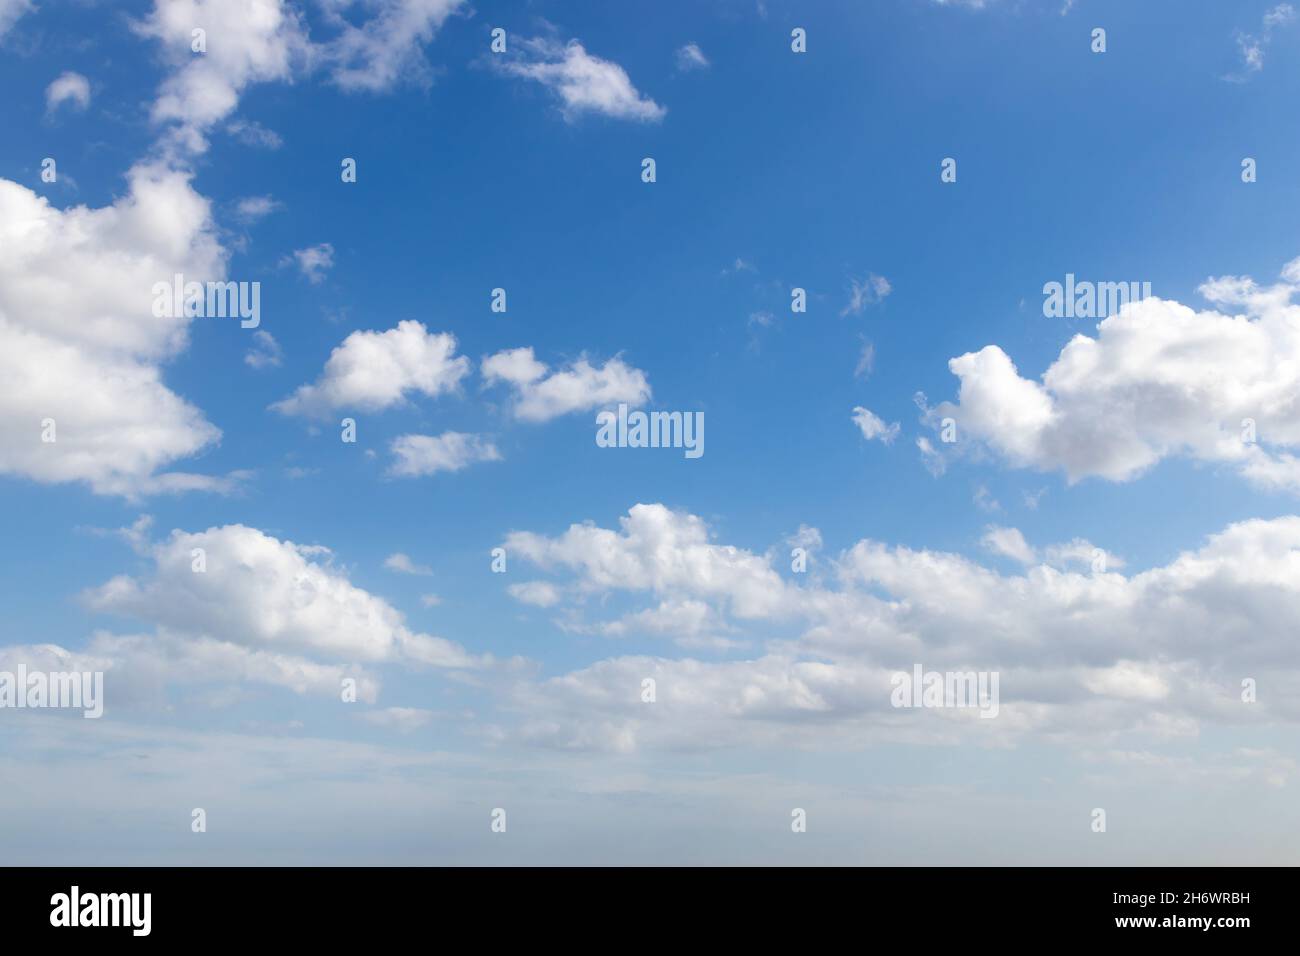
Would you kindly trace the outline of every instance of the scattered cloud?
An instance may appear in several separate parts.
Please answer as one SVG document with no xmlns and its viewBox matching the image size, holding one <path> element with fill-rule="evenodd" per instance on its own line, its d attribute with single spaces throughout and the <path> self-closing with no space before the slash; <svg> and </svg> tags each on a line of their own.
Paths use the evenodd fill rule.
<svg viewBox="0 0 1300 956">
<path fill-rule="evenodd" d="M 590 54 L 576 38 L 562 45 L 554 39 L 541 38 L 515 40 L 512 48 L 520 53 L 497 66 L 506 74 L 537 81 L 560 99 L 562 115 L 571 122 L 588 113 L 643 122 L 659 122 L 666 114 L 666 109 L 637 91 L 625 70 L 618 64 Z"/>
<path fill-rule="evenodd" d="M 531 346 L 498 352 L 484 359 L 480 368 L 487 384 L 506 383 L 515 391 L 514 413 L 521 421 L 544 422 L 568 413 L 621 403 L 639 405 L 649 401 L 651 393 L 645 373 L 626 364 L 618 356 L 594 367 L 584 355 L 556 372 L 536 359 Z"/>
<path fill-rule="evenodd" d="M 864 438 L 868 440 L 878 440 L 889 446 L 897 438 L 900 431 L 899 423 L 886 424 L 883 420 L 864 407 L 858 406 L 853 409 L 853 420 L 860 430 Z"/>
<path fill-rule="evenodd" d="M 494 443 L 482 435 L 453 432 L 446 432 L 437 436 L 410 434 L 400 436 L 392 441 L 391 448 L 395 460 L 387 473 L 396 477 L 419 477 L 447 471 L 457 471 L 476 463 L 503 460 Z"/>
<path fill-rule="evenodd" d="M 405 320 L 386 332 L 354 331 L 331 354 L 317 383 L 301 386 L 289 397 L 270 406 L 282 414 L 323 418 L 342 408 L 354 408 L 361 411 L 377 411 L 403 403 L 410 393 L 419 393 L 432 398 L 455 390 L 470 370 L 469 358 L 455 355 L 457 341 L 450 333 L 430 333 L 423 324 L 413 320 Z"/>
<path fill-rule="evenodd" d="M 60 106 L 66 103 L 74 110 L 82 111 L 89 107 L 91 96 L 90 83 L 86 77 L 76 72 L 66 71 L 48 85 L 45 95 L 47 114 L 52 114 L 58 110 Z"/>
</svg>

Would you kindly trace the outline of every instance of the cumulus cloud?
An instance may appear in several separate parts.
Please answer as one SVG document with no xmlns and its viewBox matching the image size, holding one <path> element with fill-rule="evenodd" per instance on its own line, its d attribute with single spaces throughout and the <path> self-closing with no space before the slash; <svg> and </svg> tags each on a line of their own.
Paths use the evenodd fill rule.
<svg viewBox="0 0 1300 956">
<path fill-rule="evenodd" d="M 625 70 L 618 64 L 590 54 L 578 40 L 572 39 L 563 44 L 548 38 L 514 40 L 514 48 L 519 53 L 496 66 L 505 73 L 539 82 L 560 99 L 562 115 L 570 122 L 588 113 L 644 122 L 658 122 L 666 115 L 666 109 L 637 91 Z"/>
<path fill-rule="evenodd" d="M 280 540 L 252 527 L 228 525 L 193 534 L 177 530 L 150 550 L 151 569 L 143 578 L 120 575 L 85 593 L 84 600 L 93 609 L 151 622 L 161 635 L 190 644 L 197 641 L 297 659 L 338 664 L 394 662 L 452 668 L 476 668 L 486 663 L 451 641 L 415 632 L 406 626 L 403 615 L 384 600 L 352 584 L 342 572 L 332 566 L 328 549 Z M 194 570 L 200 559 L 204 570 Z"/>
<path fill-rule="evenodd" d="M 645 593 L 653 600 L 647 607 L 593 626 L 611 636 L 659 627 L 686 640 L 695 632 L 741 633 L 782 620 L 799 625 L 796 632 L 777 631 L 758 658 L 713 662 L 633 656 L 613 658 L 546 681 L 515 687 L 521 720 L 510 732 L 535 744 L 572 749 L 620 750 L 770 745 L 820 747 L 835 739 L 856 745 L 869 741 L 1010 743 L 1030 734 L 1108 739 L 1131 732 L 1155 738 L 1196 734 L 1200 722 L 1299 721 L 1300 661 L 1287 625 L 1300 607 L 1300 516 L 1237 523 L 1169 563 L 1125 578 L 1112 566 L 1082 572 L 1038 562 L 1033 548 L 1013 529 L 990 529 L 985 544 L 1025 565 L 1020 573 L 1002 574 L 960 555 L 860 541 L 834 559 L 834 580 L 788 584 L 776 573 L 770 556 L 710 543 L 702 520 L 656 505 L 638 505 L 612 530 L 577 524 L 555 538 L 517 531 L 505 541 L 511 553 L 552 572 L 570 572 L 574 580 L 554 593 L 562 603 Z M 891 675 L 919 664 L 938 671 L 996 671 L 1002 676 L 999 719 L 981 722 L 972 712 L 953 708 L 919 714 L 890 706 Z M 1281 685 L 1268 710 L 1240 704 L 1240 677 L 1265 668 Z M 657 707 L 645 708 L 637 693 L 647 676 L 657 683 Z"/>
<path fill-rule="evenodd" d="M 171 124 L 175 145 L 189 152 L 201 152 L 207 149 L 206 133 L 233 113 L 244 90 L 253 83 L 289 80 L 309 57 L 309 42 L 298 14 L 279 0 L 156 0 L 151 14 L 134 25 L 139 34 L 157 41 L 170 71 L 164 80 L 152 108 L 152 119 L 158 124 Z M 206 31 L 206 53 L 195 54 L 193 32 L 197 27 Z"/>
<path fill-rule="evenodd" d="M 476 463 L 498 461 L 503 459 L 494 443 L 484 436 L 450 431 L 437 436 L 410 434 L 399 436 L 390 445 L 395 459 L 388 474 L 399 477 L 421 477 L 445 471 L 457 471 Z"/>
<path fill-rule="evenodd" d="M 515 392 L 514 414 L 524 421 L 543 422 L 568 413 L 621 403 L 632 405 L 644 404 L 652 395 L 644 372 L 628 365 L 616 356 L 600 366 L 593 366 L 585 356 L 554 372 L 536 358 L 531 346 L 498 352 L 484 359 L 480 368 L 487 384 L 507 383 Z"/>
<path fill-rule="evenodd" d="M 1300 445 L 1300 308 L 1290 302 L 1300 284 L 1300 259 L 1284 268 L 1281 282 L 1263 288 L 1249 278 L 1232 276 L 1208 280 L 1198 291 L 1212 303 L 1239 311 L 1197 311 L 1176 302 L 1152 297 L 1129 305 L 1098 324 L 1095 338 L 1076 334 L 1038 381 L 1022 376 L 1008 355 L 995 344 L 950 360 L 949 367 L 960 383 L 957 401 L 926 410 L 931 421 L 952 416 L 961 434 L 992 450 L 1011 466 L 1064 472 L 1071 482 L 1092 476 L 1120 482 L 1134 479 L 1164 459 L 1178 457 L 1227 465 L 1260 487 L 1300 491 L 1300 462 L 1292 452 Z"/>
<path fill-rule="evenodd" d="M 126 194 L 107 207 L 60 210 L 26 187 L 0 178 L 0 380 L 0 472 L 46 482 L 85 482 L 97 493 L 127 495 L 192 488 L 228 488 L 228 480 L 160 471 L 214 444 L 221 434 L 198 410 L 162 383 L 162 365 L 186 347 L 190 317 L 155 317 L 153 287 L 181 272 L 189 282 L 224 279 L 225 254 L 216 237 L 208 201 L 193 190 L 188 173 L 146 163 L 130 170 Z M 43 420 L 54 422 L 53 441 L 42 441 Z"/>
<path fill-rule="evenodd" d="M 69 103 L 74 110 L 84 110 L 89 106 L 91 94 L 89 81 L 84 75 L 71 71 L 66 71 L 48 85 L 45 93 L 47 113 L 53 114 L 63 103 Z"/>
<path fill-rule="evenodd" d="M 358 331 L 352 333 L 332 352 L 317 383 L 300 386 L 293 395 L 270 406 L 283 414 L 323 418 L 342 408 L 370 411 L 381 410 L 401 403 L 412 392 L 435 397 L 455 390 L 470 370 L 469 359 L 455 355 L 457 342 L 451 333 L 430 333 L 421 322 L 405 320 L 386 332 Z"/>
</svg>

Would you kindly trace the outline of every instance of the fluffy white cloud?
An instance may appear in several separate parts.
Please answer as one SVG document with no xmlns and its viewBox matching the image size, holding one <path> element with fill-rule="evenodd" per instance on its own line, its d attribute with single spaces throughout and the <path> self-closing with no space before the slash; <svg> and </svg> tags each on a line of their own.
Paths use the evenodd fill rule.
<svg viewBox="0 0 1300 956">
<path fill-rule="evenodd" d="M 852 418 L 866 440 L 878 439 L 887 445 L 892 444 L 899 434 L 900 428 L 899 423 L 887 424 L 881 419 L 865 407 L 858 406 L 853 409 Z"/>
<path fill-rule="evenodd" d="M 458 471 L 474 463 L 499 461 L 502 457 L 494 444 L 484 436 L 457 432 L 446 432 L 437 436 L 410 434 L 400 436 L 392 442 L 391 449 L 395 459 L 388 474 L 399 477 L 419 477 L 446 471 Z"/>
<path fill-rule="evenodd" d="M 309 44 L 298 14 L 280 0 L 157 0 L 149 16 L 134 25 L 139 34 L 157 40 L 170 71 L 151 110 L 154 122 L 173 124 L 177 145 L 195 153 L 206 149 L 206 132 L 233 113 L 244 89 L 255 82 L 288 81 L 309 56 Z M 206 52 L 197 55 L 192 48 L 194 29 L 206 30 Z"/>
<path fill-rule="evenodd" d="M 1021 376 L 1007 354 L 995 344 L 950 360 L 949 367 L 960 381 L 958 401 L 928 410 L 931 420 L 951 416 L 960 433 L 990 448 L 1013 466 L 1064 471 L 1071 482 L 1093 475 L 1118 482 L 1133 479 L 1163 459 L 1177 456 L 1230 465 L 1259 486 L 1300 490 L 1300 463 L 1290 450 L 1300 447 L 1300 308 L 1290 302 L 1300 284 L 1299 259 L 1286 267 L 1278 284 L 1262 288 L 1249 278 L 1230 276 L 1202 284 L 1200 293 L 1216 305 L 1236 307 L 1240 312 L 1197 311 L 1176 302 L 1152 298 L 1129 304 L 1098 324 L 1096 337 L 1074 336 L 1038 382 Z"/>
<path fill-rule="evenodd" d="M 562 114 L 570 121 L 585 113 L 595 113 L 612 117 L 647 122 L 657 122 L 666 115 L 666 109 L 638 92 L 621 66 L 588 53 L 578 40 L 572 39 L 565 44 L 546 38 L 514 40 L 514 50 L 520 54 L 507 60 L 498 67 L 508 74 L 538 81 L 560 97 Z"/>
<path fill-rule="evenodd" d="M 333 662 L 385 662 L 420 663 L 449 668 L 475 668 L 486 663 L 451 641 L 410 631 L 401 613 L 380 598 L 356 586 L 330 564 L 328 548 L 293 544 L 242 525 L 230 525 L 196 533 L 176 531 L 147 552 L 154 564 L 148 577 L 118 576 L 83 595 L 90 608 L 149 621 L 171 639 L 216 642 L 268 653 Z M 195 571 L 196 549 L 201 549 L 204 571 Z"/>
<path fill-rule="evenodd" d="M 293 395 L 270 406 L 283 414 L 322 418 L 341 408 L 369 411 L 377 411 L 403 402 L 409 393 L 416 392 L 433 398 L 454 390 L 471 368 L 468 358 L 455 355 L 456 339 L 451 333 L 430 333 L 421 322 L 405 320 L 386 332 L 358 331 L 352 333 L 332 352 L 317 383 L 300 386 Z"/>
<path fill-rule="evenodd" d="M 139 165 L 128 173 L 128 192 L 109 207 L 60 210 L 22 185 L 0 179 L 0 377 L 7 385 L 0 393 L 0 472 L 47 482 L 85 481 L 98 493 L 131 495 L 156 491 L 226 487 L 225 480 L 182 474 L 159 474 L 159 470 L 214 443 L 221 434 L 200 412 L 162 384 L 161 364 L 186 346 L 189 317 L 154 317 L 154 284 L 182 273 L 187 281 L 221 280 L 225 271 L 225 254 L 216 238 L 208 201 L 194 191 L 188 174 L 158 165 Z M 42 442 L 43 420 L 54 419 L 54 442 Z"/>
<path fill-rule="evenodd" d="M 550 538 L 527 532 L 512 532 L 505 540 L 506 550 L 545 569 L 569 569 L 580 573 L 579 588 L 586 591 L 613 589 L 714 598 L 723 601 L 736 616 L 752 619 L 782 613 L 788 588 L 764 558 L 736 548 L 710 544 L 706 524 L 696 516 L 673 511 L 660 504 L 637 504 L 621 520 L 618 532 L 589 524 L 571 525 L 560 537 Z"/>
<path fill-rule="evenodd" d="M 1028 565 L 1021 573 L 1004 575 L 958 555 L 860 541 L 834 561 L 834 583 L 809 574 L 798 587 L 779 578 L 769 556 L 708 544 L 703 521 L 653 505 L 637 505 L 616 532 L 583 524 L 553 539 L 520 532 L 506 539 L 512 555 L 576 577 L 555 596 L 581 603 L 617 592 L 651 591 L 656 602 L 593 628 L 611 636 L 656 631 L 687 641 L 697 632 L 734 634 L 780 621 L 798 622 L 799 632 L 769 638 L 761 658 L 710 663 L 637 656 L 615 658 L 538 684 L 523 681 L 514 690 L 521 718 L 510 732 L 534 743 L 571 749 L 777 745 L 814 747 L 871 741 L 1010 743 L 1026 734 L 1112 739 L 1123 733 L 1158 738 L 1195 734 L 1200 722 L 1300 721 L 1300 658 L 1287 624 L 1300 612 L 1300 517 L 1238 523 L 1169 563 L 1125 578 L 1110 568 L 1078 572 L 1035 562 L 1034 549 L 1016 532 L 997 535 L 989 543 Z M 890 706 L 891 675 L 919 663 L 929 670 L 999 672 L 1001 703 L 997 720 L 980 720 L 972 708 L 919 712 Z M 1277 690 L 1268 703 L 1241 704 L 1240 681 L 1264 672 Z M 640 702 L 641 681 L 655 678 L 658 703 L 651 709 Z"/>
<path fill-rule="evenodd" d="M 524 421 L 543 422 L 568 413 L 621 403 L 638 405 L 650 400 L 651 391 L 644 372 L 628 365 L 616 356 L 600 366 L 592 366 L 584 355 L 563 369 L 554 372 L 535 358 L 531 346 L 499 352 L 484 359 L 480 368 L 485 381 L 490 384 L 501 382 L 509 384 L 515 391 L 514 413 Z"/>
<path fill-rule="evenodd" d="M 65 103 L 70 103 L 74 109 L 83 110 L 89 106 L 91 93 L 88 79 L 81 74 L 71 71 L 66 71 L 47 86 L 45 95 L 47 112 L 52 113 Z"/>
</svg>

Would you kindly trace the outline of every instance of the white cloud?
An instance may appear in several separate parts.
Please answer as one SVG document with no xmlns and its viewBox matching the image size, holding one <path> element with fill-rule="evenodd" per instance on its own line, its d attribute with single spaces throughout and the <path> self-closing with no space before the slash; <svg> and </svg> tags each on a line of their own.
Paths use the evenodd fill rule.
<svg viewBox="0 0 1300 956">
<path fill-rule="evenodd" d="M 698 45 L 694 41 L 684 45 L 677 50 L 675 55 L 677 69 L 682 72 L 689 72 L 694 70 L 707 69 L 711 64 Z"/>
<path fill-rule="evenodd" d="M 579 590 L 647 590 L 679 596 L 708 597 L 723 600 L 738 617 L 753 618 L 780 614 L 786 602 L 787 587 L 765 558 L 733 548 L 711 545 L 704 522 L 696 516 L 674 512 L 660 504 L 637 504 L 620 521 L 619 532 L 589 525 L 572 525 L 556 539 L 525 532 L 513 532 L 505 538 L 506 551 L 547 570 L 566 568 L 580 573 Z"/>
<path fill-rule="evenodd" d="M 70 103 L 75 110 L 84 110 L 89 106 L 91 95 L 90 85 L 87 77 L 72 71 L 66 71 L 48 85 L 45 93 L 47 113 L 54 113 L 63 103 Z"/>
<path fill-rule="evenodd" d="M 878 439 L 887 445 L 891 445 L 901 431 L 899 423 L 886 424 L 883 420 L 864 407 L 858 406 L 853 409 L 852 418 L 866 440 L 873 440 Z"/>
<path fill-rule="evenodd" d="M 96 493 L 129 495 L 192 488 L 220 489 L 229 485 L 225 480 L 182 474 L 159 474 L 160 470 L 215 443 L 221 434 L 200 411 L 163 385 L 161 365 L 186 347 L 189 317 L 153 317 L 153 285 L 182 272 L 188 281 L 224 279 L 225 253 L 217 240 L 208 201 L 194 191 L 188 174 L 156 165 L 138 165 L 129 172 L 127 193 L 107 207 L 60 210 L 24 186 L 0 178 L 0 377 L 7 385 L 0 393 L 0 472 L 46 482 L 87 482 Z M 55 442 L 41 442 L 43 419 L 55 420 Z"/>
<path fill-rule="evenodd" d="M 134 25 L 139 34 L 159 41 L 165 62 L 171 67 L 151 111 L 155 123 L 174 124 L 174 144 L 194 153 L 206 150 L 206 132 L 233 113 L 244 89 L 255 82 L 288 81 L 309 55 L 309 44 L 298 14 L 279 0 L 157 0 L 149 16 Z M 192 31 L 198 27 L 207 31 L 207 52 L 198 55 L 192 49 Z"/>
<path fill-rule="evenodd" d="M 253 224 L 280 208 L 281 204 L 269 195 L 242 198 L 236 205 L 236 218 L 241 222 L 247 224 Z"/>
<path fill-rule="evenodd" d="M 777 577 L 768 557 L 708 543 L 703 521 L 653 505 L 637 505 L 616 532 L 584 524 L 551 539 L 520 531 L 506 538 L 511 553 L 554 571 L 570 570 L 575 580 L 555 593 L 579 606 L 605 605 L 615 592 L 652 594 L 651 605 L 587 628 L 612 636 L 656 629 L 685 639 L 694 631 L 740 634 L 778 619 L 802 622 L 802 633 L 777 632 L 760 657 L 711 663 L 635 656 L 613 658 L 552 679 L 514 688 L 521 718 L 510 734 L 535 744 L 572 749 L 619 750 L 737 746 L 861 746 L 870 742 L 969 742 L 1004 746 L 1032 733 L 1061 738 L 1110 740 L 1123 733 L 1153 738 L 1196 734 L 1200 723 L 1300 722 L 1293 690 L 1300 690 L 1300 664 L 1289 623 L 1300 609 L 1300 516 L 1235 524 L 1167 564 L 1127 577 L 1109 570 L 1081 573 L 1036 563 L 1032 547 L 1013 529 L 991 529 L 985 544 L 1028 565 L 1017 574 L 1000 574 L 959 555 L 860 541 L 834 561 L 834 587 L 810 575 L 798 588 Z M 1001 678 L 1000 716 L 988 722 L 955 708 L 922 714 L 890 707 L 890 675 L 918 663 L 931 670 L 997 671 Z M 1265 709 L 1240 703 L 1240 675 L 1265 670 L 1282 686 Z M 657 682 L 657 707 L 644 707 L 636 691 L 647 676 Z"/>
<path fill-rule="evenodd" d="M 514 413 L 524 421 L 543 422 L 568 413 L 621 403 L 643 405 L 652 395 L 644 372 L 626 364 L 616 356 L 601 366 L 592 366 L 584 355 L 563 369 L 554 372 L 535 358 L 531 346 L 498 352 L 484 359 L 480 368 L 487 384 L 502 382 L 511 385 L 515 393 Z"/>
<path fill-rule="evenodd" d="M 390 555 L 384 560 L 384 567 L 399 573 L 421 576 L 429 576 L 434 573 L 428 566 L 416 564 L 406 553 L 397 552 Z"/>
<path fill-rule="evenodd" d="M 521 55 L 498 65 L 505 73 L 534 80 L 544 85 L 561 99 L 563 116 L 570 122 L 585 113 L 595 113 L 612 117 L 647 122 L 657 122 L 666 115 L 666 109 L 638 92 L 621 66 L 588 53 L 580 42 L 574 39 L 565 44 L 545 38 L 515 40 L 514 47 Z"/>
<path fill-rule="evenodd" d="M 995 344 L 950 360 L 949 367 L 960 381 L 958 401 L 926 411 L 930 421 L 952 416 L 961 432 L 1016 467 L 1064 471 L 1071 483 L 1091 475 L 1114 481 L 1131 481 L 1165 458 L 1180 457 L 1229 465 L 1261 487 L 1300 491 L 1300 462 L 1291 451 L 1300 448 L 1300 308 L 1289 301 L 1300 286 L 1299 260 L 1288 265 L 1279 284 L 1262 288 L 1248 278 L 1231 276 L 1207 281 L 1199 290 L 1212 303 L 1240 308 L 1237 314 L 1195 310 L 1175 302 L 1148 297 L 1099 322 L 1095 338 L 1076 334 L 1038 382 L 1021 376 L 1006 353 Z M 1247 419 L 1254 423 L 1258 441 L 1250 442 Z"/>
<path fill-rule="evenodd" d="M 295 264 L 303 276 L 312 284 L 320 284 L 324 279 L 326 274 L 334 265 L 334 249 L 331 243 L 326 242 L 294 251 L 290 256 L 285 256 L 279 263 L 281 267 L 288 265 Z"/>
<path fill-rule="evenodd" d="M 1037 555 L 1018 529 L 993 526 L 989 526 L 981 540 L 983 545 L 993 553 L 1007 557 L 1026 565 L 1034 564 Z"/>
<path fill-rule="evenodd" d="M 419 477 L 446 471 L 458 471 L 472 464 L 501 460 L 502 456 L 492 441 L 481 435 L 449 431 L 437 436 L 410 434 L 400 436 L 391 443 L 391 450 L 396 459 L 389 470 L 390 475 L 401 477 Z"/>
<path fill-rule="evenodd" d="M 1259 72 L 1263 67 L 1265 49 L 1270 45 L 1275 30 L 1294 21 L 1296 17 L 1295 8 L 1290 3 L 1281 3 L 1268 10 L 1263 17 L 1261 31 L 1258 35 L 1241 33 L 1236 37 L 1243 64 L 1243 72 L 1231 74 L 1223 78 L 1235 82 L 1242 82 L 1252 74 Z"/>
<path fill-rule="evenodd" d="M 155 624 L 161 634 L 188 642 L 213 641 L 257 651 L 322 659 L 328 662 L 403 662 L 454 668 L 475 668 L 485 663 L 451 641 L 410 631 L 401 613 L 383 600 L 350 583 L 342 572 L 330 566 L 328 549 L 283 541 L 244 525 L 230 525 L 196 533 L 176 531 L 149 551 L 153 565 L 147 578 L 120 575 L 83 595 L 94 610 L 135 617 Z M 194 570 L 194 549 L 202 549 L 206 567 L 201 573 Z"/>
<path fill-rule="evenodd" d="M 281 366 L 282 352 L 280 345 L 269 332 L 260 329 L 253 332 L 254 346 L 245 353 L 244 360 L 250 367 L 260 370 L 265 368 Z"/>
<path fill-rule="evenodd" d="M 455 355 L 456 339 L 449 333 L 429 333 L 423 324 L 413 320 L 405 320 L 386 332 L 358 331 L 352 333 L 332 352 L 317 383 L 299 387 L 292 396 L 270 406 L 281 413 L 322 418 L 341 408 L 376 411 L 404 402 L 408 393 L 417 392 L 432 398 L 455 390 L 471 367 L 468 358 Z"/>
</svg>

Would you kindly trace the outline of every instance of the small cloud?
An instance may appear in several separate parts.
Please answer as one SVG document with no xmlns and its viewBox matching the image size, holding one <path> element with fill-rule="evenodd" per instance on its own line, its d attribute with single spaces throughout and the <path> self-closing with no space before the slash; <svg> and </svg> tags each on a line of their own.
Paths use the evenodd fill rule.
<svg viewBox="0 0 1300 956">
<path fill-rule="evenodd" d="M 1292 22 L 1296 16 L 1295 8 L 1290 3 L 1281 3 L 1267 11 L 1263 18 L 1261 32 L 1257 35 L 1242 33 L 1237 34 L 1237 43 L 1243 62 L 1243 71 L 1227 75 L 1222 78 L 1231 82 L 1244 82 L 1252 75 L 1262 70 L 1265 50 L 1272 40 L 1274 31 Z"/>
<path fill-rule="evenodd" d="M 850 279 L 850 299 L 839 315 L 861 314 L 867 306 L 881 302 L 892 292 L 892 286 L 886 278 L 873 274 L 862 280 Z"/>
<path fill-rule="evenodd" d="M 430 567 L 414 563 L 410 557 L 404 553 L 398 552 L 386 557 L 383 567 L 398 573 L 420 576 L 430 576 L 434 573 Z"/>
<path fill-rule="evenodd" d="M 993 553 L 1009 558 L 1027 566 L 1037 561 L 1035 551 L 1026 541 L 1019 529 L 1001 527 L 990 525 L 980 541 L 985 548 Z"/>
<path fill-rule="evenodd" d="M 400 436 L 393 441 L 390 448 L 396 459 L 388 473 L 396 477 L 420 477 L 446 471 L 457 471 L 475 463 L 503 460 L 495 444 L 483 436 L 450 431 L 437 436 L 410 434 Z"/>
<path fill-rule="evenodd" d="M 283 206 L 269 195 L 242 198 L 236 205 L 235 214 L 236 220 L 248 225 L 256 222 Z"/>
<path fill-rule="evenodd" d="M 681 72 L 687 72 L 706 69 L 712 65 L 695 42 L 690 42 L 679 48 L 676 52 L 676 67 Z"/>
<path fill-rule="evenodd" d="M 226 125 L 226 132 L 245 145 L 252 147 L 273 150 L 281 148 L 283 144 L 282 138 L 275 132 L 254 121 L 236 120 Z"/>
<path fill-rule="evenodd" d="M 550 583 L 539 581 L 533 581 L 510 585 L 507 590 L 512 597 L 523 603 L 544 608 L 552 607 L 559 602 L 560 598 L 558 589 Z"/>
<path fill-rule="evenodd" d="M 1000 504 L 991 494 L 986 486 L 980 484 L 977 488 L 973 496 L 973 500 L 980 509 L 987 512 L 994 512 L 1002 510 Z"/>
<path fill-rule="evenodd" d="M 868 341 L 864 341 L 854 373 L 854 378 L 865 378 L 869 376 L 874 369 L 875 353 L 874 345 Z"/>
<path fill-rule="evenodd" d="M 618 64 L 590 54 L 578 40 L 572 39 L 564 45 L 550 38 L 520 39 L 515 46 L 520 55 L 498 65 L 495 57 L 493 62 L 503 73 L 536 81 L 550 90 L 560 99 L 562 116 L 571 122 L 584 113 L 595 113 L 615 118 L 658 123 L 666 114 L 666 109 L 641 93 L 634 87 L 626 71 Z"/>
<path fill-rule="evenodd" d="M 435 594 L 430 593 L 421 595 L 419 599 L 422 606 L 426 608 L 436 607 L 442 604 L 442 598 Z"/>
<path fill-rule="evenodd" d="M 70 71 L 65 71 L 47 87 L 45 95 L 47 115 L 52 114 L 64 103 L 70 103 L 73 110 L 82 111 L 89 106 L 91 94 L 89 81 L 84 75 Z"/>
<path fill-rule="evenodd" d="M 269 332 L 262 330 L 256 330 L 253 335 L 254 346 L 244 355 L 244 362 L 251 367 L 259 370 L 270 367 L 280 367 L 282 356 L 282 350 L 278 343 Z"/>
<path fill-rule="evenodd" d="M 283 257 L 278 264 L 281 268 L 295 264 L 303 275 L 313 284 L 320 284 L 324 279 L 326 273 L 334 266 L 334 247 L 329 243 L 322 243 L 317 245 L 294 251 L 290 256 Z"/>
<path fill-rule="evenodd" d="M 946 463 L 944 457 L 940 454 L 927 437 L 921 436 L 916 439 L 916 446 L 921 454 L 923 466 L 935 477 L 939 477 L 946 471 Z"/>
<path fill-rule="evenodd" d="M 853 410 L 852 419 L 859 428 L 864 438 L 868 440 L 880 439 L 886 445 L 892 444 L 900 432 L 900 426 L 897 422 L 887 425 L 883 420 L 867 409 L 861 406 L 856 406 Z"/>
<path fill-rule="evenodd" d="M 724 276 L 732 274 L 737 274 L 742 272 L 757 273 L 757 268 L 751 263 L 740 257 L 736 257 L 732 266 L 728 267 L 722 269 L 720 274 Z"/>
</svg>

